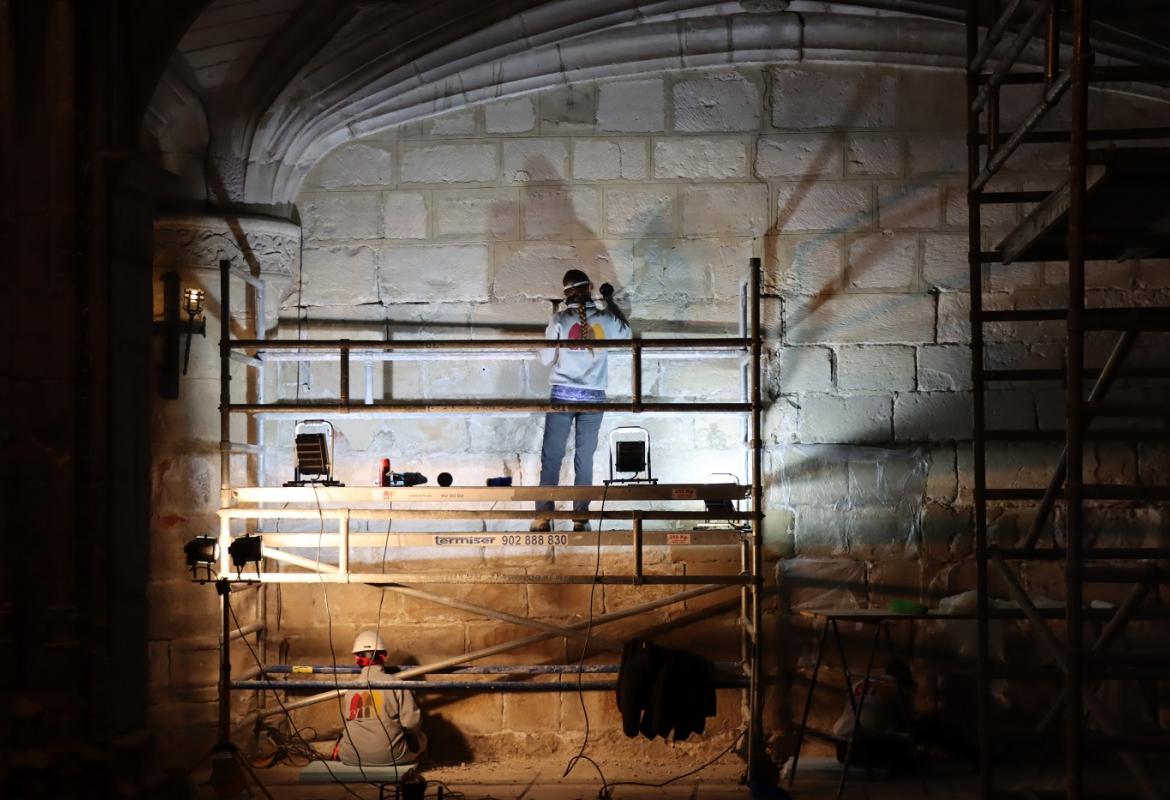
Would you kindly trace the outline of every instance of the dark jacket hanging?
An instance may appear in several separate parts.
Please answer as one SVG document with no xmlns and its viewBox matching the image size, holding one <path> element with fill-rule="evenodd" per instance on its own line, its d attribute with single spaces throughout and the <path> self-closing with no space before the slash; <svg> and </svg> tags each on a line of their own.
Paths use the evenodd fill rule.
<svg viewBox="0 0 1170 800">
<path fill-rule="evenodd" d="M 684 740 L 694 733 L 704 733 L 706 717 L 717 713 L 712 664 L 701 657 L 635 639 L 624 645 L 619 675 L 617 697 L 625 734 L 631 738 L 639 733 L 651 739 L 660 736 L 667 738 L 673 730 L 675 742 Z"/>
</svg>

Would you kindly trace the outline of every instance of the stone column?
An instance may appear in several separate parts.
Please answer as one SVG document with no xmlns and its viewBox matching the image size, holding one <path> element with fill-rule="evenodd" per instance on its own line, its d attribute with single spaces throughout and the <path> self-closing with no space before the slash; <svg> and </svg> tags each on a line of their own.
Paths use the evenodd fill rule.
<svg viewBox="0 0 1170 800">
<path fill-rule="evenodd" d="M 265 218 L 211 215 L 166 214 L 155 217 L 153 260 L 156 320 L 163 316 L 162 274 L 176 271 L 182 286 L 204 289 L 207 337 L 193 336 L 187 374 L 179 379 L 179 399 L 155 399 L 153 421 L 149 634 L 151 725 L 159 732 L 164 764 L 211 746 L 214 736 L 219 621 L 218 598 L 210 586 L 193 584 L 184 562 L 182 545 L 196 534 L 217 534 L 220 480 L 219 423 L 220 361 L 218 351 L 221 312 L 219 261 L 228 258 L 234 267 L 266 280 L 264 315 L 259 315 L 255 295 L 239 277 L 231 281 L 231 315 L 233 336 L 256 338 L 261 318 L 267 335 L 275 335 L 280 303 L 291 291 L 299 268 L 300 228 L 292 223 Z M 232 363 L 233 399 L 256 398 L 260 375 L 244 364 Z M 233 484 L 258 480 L 256 458 L 232 456 Z M 244 626 L 258 617 L 257 592 L 234 597 L 235 612 Z M 255 436 L 256 429 L 242 419 L 233 421 L 232 440 Z M 241 671 L 252 663 L 247 649 L 237 642 L 239 653 L 233 647 L 233 662 Z M 159 364 L 160 337 L 156 337 L 155 365 Z M 187 342 L 180 342 L 180 370 Z"/>
</svg>

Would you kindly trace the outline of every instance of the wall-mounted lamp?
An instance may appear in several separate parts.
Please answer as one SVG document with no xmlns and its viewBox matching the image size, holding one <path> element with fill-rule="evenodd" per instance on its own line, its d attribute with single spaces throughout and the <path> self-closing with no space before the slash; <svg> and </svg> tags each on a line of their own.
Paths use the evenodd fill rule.
<svg viewBox="0 0 1170 800">
<path fill-rule="evenodd" d="M 189 361 L 192 337 L 196 333 L 206 337 L 206 320 L 202 317 L 205 299 L 205 291 L 195 288 L 188 288 L 180 293 L 180 281 L 178 273 L 168 272 L 163 274 L 163 321 L 155 321 L 155 333 L 161 335 L 163 343 L 162 361 L 160 366 L 158 390 L 160 396 L 166 399 L 176 399 L 179 395 L 179 347 L 182 336 L 186 334 L 186 344 L 181 373 L 186 374 Z M 181 319 L 181 312 L 186 312 L 187 319 Z"/>
</svg>

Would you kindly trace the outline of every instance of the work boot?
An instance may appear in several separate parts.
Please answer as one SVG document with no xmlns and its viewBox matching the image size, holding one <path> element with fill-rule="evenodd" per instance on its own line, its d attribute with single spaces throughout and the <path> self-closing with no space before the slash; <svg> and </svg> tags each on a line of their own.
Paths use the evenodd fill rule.
<svg viewBox="0 0 1170 800">
<path fill-rule="evenodd" d="M 573 525 L 573 532 L 586 532 L 591 530 L 591 525 L 589 520 L 574 520 Z"/>
<path fill-rule="evenodd" d="M 546 519 L 541 520 L 534 520 L 530 526 L 530 531 L 535 532 L 550 532 L 552 529 L 550 520 Z"/>
</svg>

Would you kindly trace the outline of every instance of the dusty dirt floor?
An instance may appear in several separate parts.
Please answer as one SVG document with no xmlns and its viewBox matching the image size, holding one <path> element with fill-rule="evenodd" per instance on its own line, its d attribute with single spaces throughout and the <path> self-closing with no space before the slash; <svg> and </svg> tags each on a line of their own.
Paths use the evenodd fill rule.
<svg viewBox="0 0 1170 800">
<path fill-rule="evenodd" d="M 441 784 L 444 798 L 459 800 L 597 800 L 603 783 L 589 763 L 580 763 L 567 778 L 563 776 L 566 760 L 524 761 L 510 759 L 506 762 L 442 766 L 420 770 L 428 781 L 426 800 L 437 800 Z M 740 783 L 744 762 L 730 754 L 712 766 L 662 788 L 621 782 L 659 783 L 673 776 L 646 764 L 634 771 L 627 766 L 605 774 L 612 784 L 609 795 L 614 800 L 649 798 L 701 800 L 748 799 L 752 794 Z M 849 800 L 975 800 L 975 775 L 944 770 L 937 774 L 923 775 L 911 780 L 887 780 L 861 772 L 850 776 L 844 797 Z M 379 788 L 370 784 L 328 785 L 300 785 L 296 767 L 281 765 L 255 772 L 273 797 L 294 800 L 378 800 Z M 810 759 L 793 786 L 783 783 L 794 800 L 828 800 L 836 796 L 840 771 L 829 759 Z M 205 784 L 199 788 L 199 798 L 216 797 Z M 393 786 L 387 786 L 385 798 L 394 798 Z M 253 786 L 254 797 L 264 797 L 264 793 Z M 195 775 L 196 781 L 206 781 L 207 775 Z"/>
</svg>

